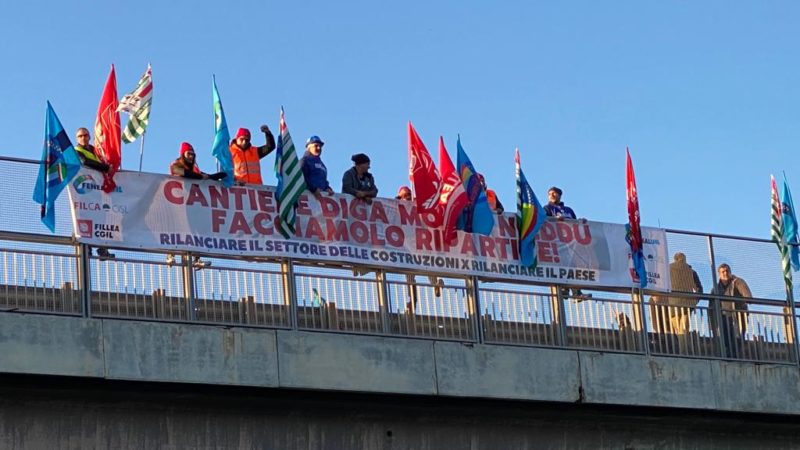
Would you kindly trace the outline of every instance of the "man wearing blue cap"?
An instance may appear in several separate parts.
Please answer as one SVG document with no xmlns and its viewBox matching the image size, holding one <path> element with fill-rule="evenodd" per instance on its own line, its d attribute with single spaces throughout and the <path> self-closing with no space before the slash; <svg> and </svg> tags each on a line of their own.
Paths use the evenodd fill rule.
<svg viewBox="0 0 800 450">
<path fill-rule="evenodd" d="M 324 143 L 318 136 L 314 135 L 306 141 L 306 150 L 301 160 L 301 167 L 308 190 L 319 200 L 323 191 L 332 196 L 333 191 L 328 182 L 327 177 L 327 169 L 321 158 L 321 153 Z"/>
</svg>

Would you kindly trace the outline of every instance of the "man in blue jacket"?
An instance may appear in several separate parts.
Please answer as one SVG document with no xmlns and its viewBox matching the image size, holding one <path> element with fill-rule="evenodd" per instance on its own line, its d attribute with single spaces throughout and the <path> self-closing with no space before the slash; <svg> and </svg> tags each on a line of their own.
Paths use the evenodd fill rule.
<svg viewBox="0 0 800 450">
<path fill-rule="evenodd" d="M 301 167 L 307 188 L 317 199 L 321 198 L 323 191 L 332 196 L 333 191 L 328 182 L 327 177 L 327 169 L 321 158 L 321 153 L 324 143 L 318 136 L 314 135 L 306 141 L 306 151 L 301 160 Z"/>
</svg>

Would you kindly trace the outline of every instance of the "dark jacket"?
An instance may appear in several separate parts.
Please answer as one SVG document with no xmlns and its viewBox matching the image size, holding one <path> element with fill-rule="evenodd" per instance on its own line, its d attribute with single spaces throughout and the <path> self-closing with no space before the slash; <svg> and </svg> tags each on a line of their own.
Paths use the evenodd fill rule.
<svg viewBox="0 0 800 450">
<path fill-rule="evenodd" d="M 733 327 L 733 331 L 744 334 L 747 329 L 747 324 L 746 313 L 748 310 L 747 304 L 743 302 L 726 301 L 720 300 L 721 315 L 724 323 L 730 324 L 729 327 Z M 752 294 L 748 285 L 744 280 L 731 274 L 731 281 L 725 286 L 720 279 L 711 294 L 722 296 L 744 298 L 751 298 Z M 714 310 L 716 307 L 716 301 L 711 301 L 711 307 L 709 311 L 710 317 L 710 324 L 714 330 L 718 327 Z M 726 332 L 723 327 L 723 336 Z"/>
<path fill-rule="evenodd" d="M 556 203 L 558 204 L 549 203 L 544 206 L 547 216 L 554 217 L 562 217 L 566 219 L 577 219 L 575 212 L 569 206 L 565 206 L 563 202 Z"/>
<path fill-rule="evenodd" d="M 368 172 L 359 177 L 356 168 L 352 167 L 343 174 L 342 183 L 342 192 L 348 194 L 355 196 L 357 191 L 367 192 L 367 197 L 376 197 L 378 193 L 378 189 L 375 184 L 373 175 Z"/>
<path fill-rule="evenodd" d="M 703 293 L 703 288 L 698 275 L 684 259 L 678 259 L 670 264 L 670 271 L 671 287 L 672 291 L 684 293 Z M 698 297 L 670 297 L 669 306 L 688 307 L 695 307 L 701 298 Z"/>
<path fill-rule="evenodd" d="M 330 188 L 327 178 L 327 169 L 320 157 L 312 154 L 307 150 L 301 160 L 301 167 L 308 190 L 314 193 L 319 190 L 325 190 Z"/>
<path fill-rule="evenodd" d="M 711 294 L 722 296 L 744 298 L 751 298 L 752 294 L 750 288 L 744 280 L 732 274 L 730 275 L 731 279 L 727 286 L 723 284 L 721 280 L 717 282 L 717 284 Z M 720 301 L 724 315 L 727 309 L 729 311 L 736 310 L 747 311 L 747 306 L 744 302 Z"/>
<path fill-rule="evenodd" d="M 91 145 L 89 145 L 85 148 L 79 145 L 75 145 L 74 147 L 82 165 L 99 171 L 103 173 L 109 172 L 110 166 L 102 162 L 97 155 L 95 147 Z"/>
</svg>

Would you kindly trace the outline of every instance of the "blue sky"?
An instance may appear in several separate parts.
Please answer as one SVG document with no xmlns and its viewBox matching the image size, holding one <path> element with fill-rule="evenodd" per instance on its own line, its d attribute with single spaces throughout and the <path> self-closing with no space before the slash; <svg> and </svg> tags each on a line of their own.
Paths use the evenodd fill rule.
<svg viewBox="0 0 800 450">
<path fill-rule="evenodd" d="M 194 144 L 202 168 L 214 169 L 211 76 L 215 73 L 231 132 L 244 125 L 255 132 L 262 122 L 277 130 L 280 105 L 285 106 L 288 126 L 297 143 L 316 133 L 326 141 L 323 157 L 336 190 L 354 152 L 369 153 L 378 186 L 383 196 L 393 196 L 398 186 L 407 183 L 407 121 L 411 120 L 435 157 L 438 135 L 443 135 L 454 159 L 457 132 L 470 158 L 510 211 L 515 208 L 513 148 L 520 147 L 525 174 L 542 200 L 549 185 L 563 187 L 565 202 L 586 218 L 625 223 L 625 146 L 629 146 L 635 163 L 643 225 L 761 237 L 769 237 L 769 175 L 785 170 L 797 198 L 800 194 L 798 56 L 800 4 L 786 1 L 742 2 L 704 1 L 524 2 L 441 1 L 437 2 L 190 2 L 62 2 L 33 0 L 6 5 L 0 18 L 3 100 L 0 110 L 0 132 L 5 138 L 1 155 L 28 158 L 40 157 L 46 99 L 50 100 L 70 135 L 77 126 L 91 126 L 110 63 L 116 64 L 120 97 L 133 88 L 149 61 L 153 65 L 154 103 L 145 146 L 144 171 L 165 172 L 183 140 Z M 137 143 L 123 147 L 123 169 L 137 170 L 139 147 Z M 271 155 L 261 162 L 267 184 L 274 184 Z"/>
</svg>

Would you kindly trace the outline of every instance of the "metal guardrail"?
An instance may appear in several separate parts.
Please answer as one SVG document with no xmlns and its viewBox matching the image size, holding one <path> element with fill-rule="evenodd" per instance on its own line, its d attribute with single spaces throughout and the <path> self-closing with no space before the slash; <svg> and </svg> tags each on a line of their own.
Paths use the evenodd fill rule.
<svg viewBox="0 0 800 450">
<path fill-rule="evenodd" d="M 443 278 L 424 273 L 399 273 L 341 265 L 316 265 L 284 259 L 207 258 L 212 266 L 195 271 L 192 254 L 178 254 L 173 264 L 167 263 L 165 253 L 116 249 L 116 259 L 104 260 L 92 255 L 90 247 L 76 243 L 68 236 L 43 235 L 37 221 L 21 213 L 0 218 L 0 310 L 145 320 L 328 331 L 513 345 L 587 349 L 616 352 L 798 364 L 798 316 L 784 290 L 779 257 L 774 244 L 767 240 L 667 230 L 670 250 L 683 252 L 698 274 L 706 293 L 716 284 L 716 266 L 724 261 L 732 266 L 733 272 L 747 281 L 755 298 L 739 299 L 691 293 L 670 293 L 668 298 L 701 299 L 690 307 L 660 301 L 663 293 L 636 290 L 594 289 L 581 291 L 564 286 L 501 282 L 473 277 Z M 0 170 L 33 171 L 27 162 L 0 157 Z"/>
<path fill-rule="evenodd" d="M 362 270 L 358 267 L 302 264 L 289 260 L 251 260 L 213 258 L 209 268 L 193 269 L 194 254 L 181 254 L 169 265 L 163 253 L 117 249 L 114 260 L 91 256 L 90 247 L 61 238 L 5 232 L 0 234 L 0 306 L 2 310 L 146 320 L 312 330 L 516 345 L 586 349 L 616 352 L 797 364 L 796 314 L 791 313 L 788 302 L 765 299 L 739 299 L 702 294 L 670 293 L 669 298 L 696 299 L 696 307 L 675 306 L 657 299 L 664 293 L 610 290 L 579 290 L 566 287 L 529 284 L 494 283 L 490 280 L 442 278 L 417 274 Z"/>
</svg>

